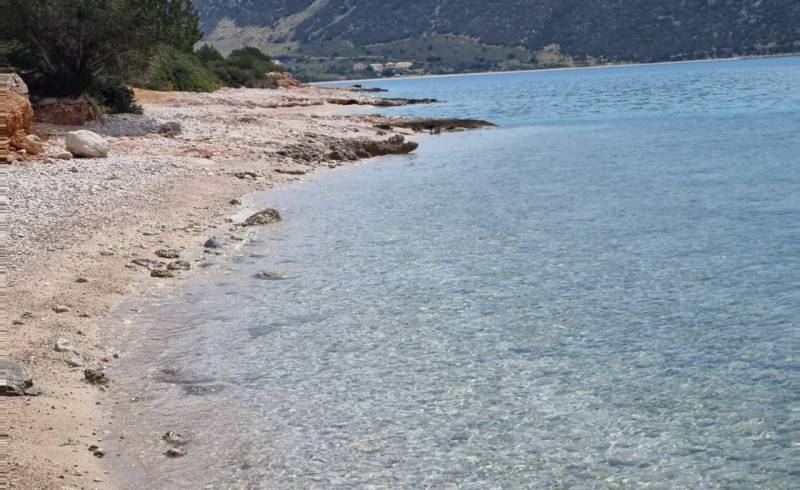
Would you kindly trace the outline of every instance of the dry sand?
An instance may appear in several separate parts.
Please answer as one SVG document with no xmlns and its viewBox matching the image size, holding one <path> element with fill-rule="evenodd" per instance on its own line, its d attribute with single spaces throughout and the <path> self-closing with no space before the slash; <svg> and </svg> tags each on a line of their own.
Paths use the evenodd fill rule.
<svg viewBox="0 0 800 490">
<path fill-rule="evenodd" d="M 68 367 L 67 360 L 79 355 L 87 367 L 114 362 L 114 356 L 97 343 L 97 330 L 105 327 L 106 315 L 138 282 L 171 280 L 151 278 L 148 269 L 130 264 L 133 258 L 153 258 L 158 248 L 197 249 L 208 236 L 209 230 L 223 224 L 236 207 L 228 202 L 247 193 L 304 177 L 275 171 L 311 171 L 349 163 L 334 160 L 343 142 L 354 139 L 384 140 L 395 133 L 375 129 L 375 118 L 330 116 L 343 107 L 325 102 L 342 96 L 368 105 L 376 99 L 334 90 L 308 87 L 288 90 L 225 90 L 212 94 L 200 94 L 139 92 L 138 96 L 145 109 L 144 116 L 115 116 L 84 126 L 113 140 L 110 158 L 59 160 L 51 157 L 63 149 L 64 133 L 75 128 L 40 125 L 35 130 L 49 139 L 47 155 L 9 167 L 10 219 L 8 295 L 10 334 L 4 355 L 27 365 L 43 395 L 35 397 L 0 398 L 9 430 L 10 488 L 38 489 L 115 488 L 102 460 L 87 449 L 102 442 L 105 419 L 99 405 L 105 391 L 84 381 L 83 367 Z M 157 134 L 161 123 L 179 121 L 183 131 L 174 138 Z M 53 347 L 58 337 L 70 339 L 75 352 L 57 352 Z"/>
</svg>

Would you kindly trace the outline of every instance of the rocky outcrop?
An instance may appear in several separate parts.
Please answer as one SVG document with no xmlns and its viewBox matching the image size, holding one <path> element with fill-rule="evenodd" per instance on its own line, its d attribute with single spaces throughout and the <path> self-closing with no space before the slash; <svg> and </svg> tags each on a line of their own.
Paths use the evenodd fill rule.
<svg viewBox="0 0 800 490">
<path fill-rule="evenodd" d="M 361 99 L 347 98 L 328 98 L 326 102 L 336 105 L 370 105 L 378 107 L 395 107 L 409 105 L 438 103 L 440 101 L 436 99 L 393 98 L 365 98 Z"/>
<path fill-rule="evenodd" d="M 72 99 L 59 99 L 49 98 L 35 101 L 34 105 L 35 121 L 60 125 L 80 126 L 97 118 L 96 112 L 89 101 L 84 98 Z"/>
<path fill-rule="evenodd" d="M 66 148 L 74 157 L 91 158 L 103 158 L 107 157 L 110 150 L 110 144 L 101 136 L 91 131 L 85 130 L 69 132 L 66 137 Z"/>
<path fill-rule="evenodd" d="M 293 77 L 290 73 L 284 72 L 271 72 L 266 74 L 266 79 L 276 88 L 294 88 L 302 86 L 302 83 L 295 79 Z"/>
<path fill-rule="evenodd" d="M 444 132 L 451 132 L 494 127 L 495 125 L 487 121 L 471 119 L 458 119 L 452 118 L 448 119 L 428 118 L 383 118 L 379 118 L 374 127 L 385 130 L 390 130 L 398 128 L 402 128 L 409 129 L 415 132 L 427 132 L 436 134 Z"/>
<path fill-rule="evenodd" d="M 10 137 L 10 145 L 17 150 L 24 150 L 31 155 L 37 155 L 43 153 L 45 150 L 43 141 L 37 136 L 33 134 L 26 134 L 23 130 L 19 130 Z"/>
<path fill-rule="evenodd" d="M 407 154 L 412 152 L 418 148 L 418 143 L 414 142 L 406 141 L 402 135 L 395 135 L 386 140 L 352 140 L 345 143 L 348 148 L 357 159 L 364 158 L 368 158 L 393 154 Z M 342 158 L 336 158 L 334 154 L 332 160 L 342 159 L 351 160 L 353 159 L 348 157 Z"/>
<path fill-rule="evenodd" d="M 29 134 L 34 116 L 33 110 L 30 102 L 27 97 L 11 90 L 7 97 L 8 103 L 6 124 L 7 128 L 7 136 L 11 136 L 16 134 L 21 131 L 24 134 Z"/>
</svg>

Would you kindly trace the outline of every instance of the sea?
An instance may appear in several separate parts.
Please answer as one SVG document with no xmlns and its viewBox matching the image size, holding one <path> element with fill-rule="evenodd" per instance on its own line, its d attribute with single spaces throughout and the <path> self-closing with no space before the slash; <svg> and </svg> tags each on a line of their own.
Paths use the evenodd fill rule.
<svg viewBox="0 0 800 490">
<path fill-rule="evenodd" d="M 109 323 L 106 342 L 122 354 L 113 369 L 113 428 L 107 431 L 110 463 L 118 467 L 122 488 L 275 489 L 800 489 L 800 57 L 775 58 L 359 82 L 364 86 L 385 88 L 391 97 L 437 98 L 441 103 L 379 110 L 384 114 L 476 118 L 497 123 L 497 128 L 417 138 L 421 147 L 412 155 L 386 157 L 318 174 L 310 181 L 243 197 L 247 208 L 278 207 L 284 219 L 213 257 L 188 279 L 147 291 L 120 306 Z M 164 458 L 166 432 L 179 432 L 184 458 Z"/>
</svg>

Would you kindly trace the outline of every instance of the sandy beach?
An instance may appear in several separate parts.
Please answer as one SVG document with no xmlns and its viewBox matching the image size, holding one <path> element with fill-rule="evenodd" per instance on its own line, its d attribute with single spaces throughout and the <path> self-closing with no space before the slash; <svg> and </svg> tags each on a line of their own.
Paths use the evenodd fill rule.
<svg viewBox="0 0 800 490">
<path fill-rule="evenodd" d="M 312 87 L 292 89 L 266 90 L 241 89 L 205 94 L 138 92 L 145 115 L 113 115 L 80 128 L 94 131 L 112 141 L 111 155 L 105 159 L 59 159 L 66 133 L 77 128 L 39 124 L 34 131 L 47 140 L 47 154 L 9 166 L 10 214 L 8 293 L 10 332 L 7 344 L 7 357 L 25 364 L 32 373 L 35 385 L 44 392 L 39 396 L 2 399 L 9 429 L 10 477 L 12 489 L 115 488 L 102 452 L 103 429 L 109 423 L 99 406 L 106 389 L 86 382 L 84 368 L 112 364 L 116 354 L 97 343 L 98 331 L 107 327 L 106 316 L 138 283 L 175 280 L 151 277 L 150 269 L 131 263 L 136 259 L 158 260 L 154 251 L 166 248 L 187 252 L 200 250 L 212 229 L 232 225 L 227 217 L 240 210 L 237 199 L 245 194 L 304 179 L 318 170 L 336 167 L 381 154 L 407 152 L 415 146 L 404 140 L 418 130 L 447 131 L 454 126 L 433 127 L 420 124 L 404 127 L 395 120 L 377 116 L 335 116 L 346 105 L 386 105 L 386 101 L 353 92 Z M 160 134 L 161 125 L 176 121 L 182 126 L 178 135 Z M 64 352 L 55 348 L 58 338 L 72 345 Z M 69 366 L 76 356 L 82 365 Z"/>
</svg>

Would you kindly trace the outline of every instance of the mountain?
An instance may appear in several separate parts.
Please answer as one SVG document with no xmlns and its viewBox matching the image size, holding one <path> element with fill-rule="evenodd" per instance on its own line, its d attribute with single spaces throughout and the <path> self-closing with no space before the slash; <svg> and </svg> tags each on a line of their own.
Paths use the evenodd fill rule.
<svg viewBox="0 0 800 490">
<path fill-rule="evenodd" d="M 439 72 L 538 67 L 589 65 L 612 62 L 647 62 L 724 57 L 738 55 L 800 52 L 800 1 L 794 0 L 355 0 L 194 0 L 207 40 L 225 52 L 247 44 L 259 47 L 291 63 L 303 62 L 320 76 L 325 69 L 346 76 L 360 70 L 369 70 L 368 64 L 408 60 L 424 72 Z"/>
</svg>

